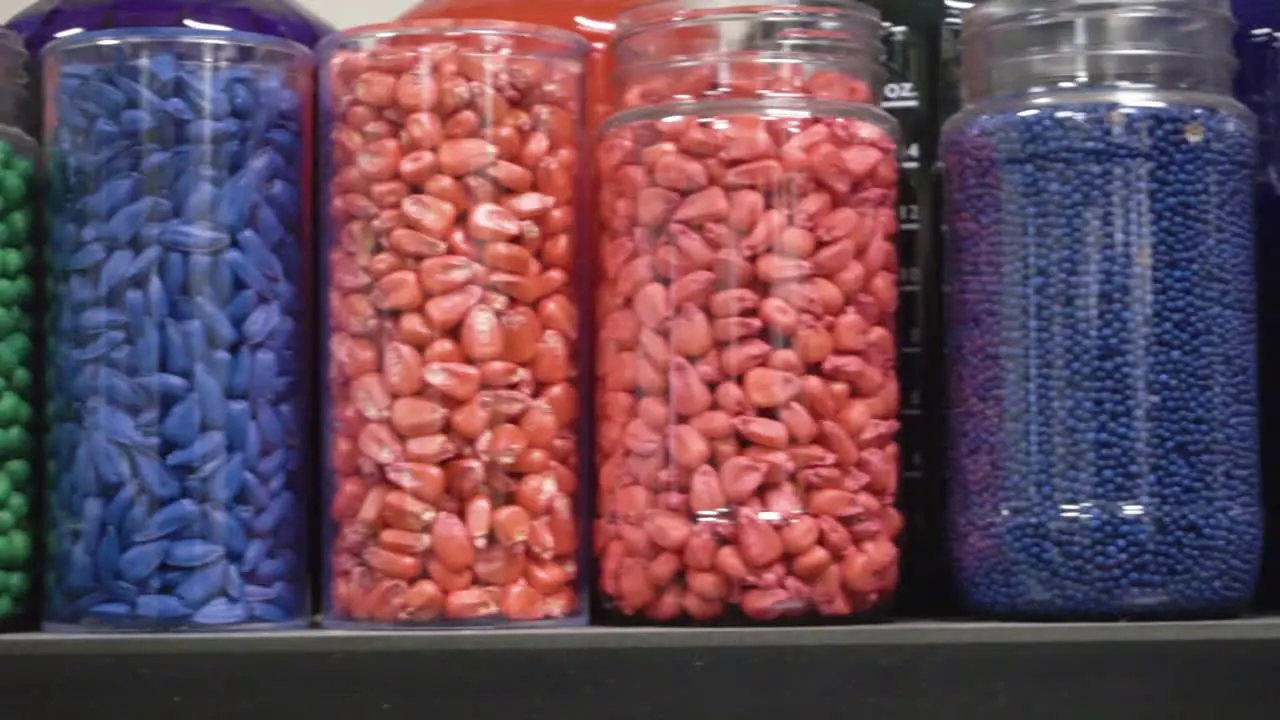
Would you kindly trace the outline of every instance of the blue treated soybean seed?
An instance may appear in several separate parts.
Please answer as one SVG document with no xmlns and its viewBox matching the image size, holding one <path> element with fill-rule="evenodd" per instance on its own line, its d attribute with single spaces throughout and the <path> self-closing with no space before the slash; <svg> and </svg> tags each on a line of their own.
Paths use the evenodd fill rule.
<svg viewBox="0 0 1280 720">
<path fill-rule="evenodd" d="M 170 40 L 121 46 L 109 61 L 102 46 L 73 45 L 49 53 L 56 120 L 47 132 L 50 181 L 49 460 L 52 485 L 48 627 L 180 628 L 298 620 L 304 612 L 302 570 L 294 560 L 301 528 L 298 406 L 302 255 L 301 222 L 306 167 L 307 77 L 270 63 L 212 64 L 188 60 L 200 54 Z M 22 414 L 0 394 L 0 452 L 26 445 L 26 438 L 6 436 L 4 418 Z M 279 592 L 260 602 L 245 599 L 245 586 L 279 584 Z M 0 341 L 0 365 L 22 350 Z M 21 317 L 6 318 L 0 306 L 0 330 Z M 243 363 L 248 381 L 231 381 Z"/>
<path fill-rule="evenodd" d="M 1259 563 L 1260 537 L 1251 181 L 1255 136 L 1249 119 L 1225 110 L 1189 106 L 1131 107 L 1102 103 L 1005 112 L 955 119 L 942 138 L 949 204 L 952 437 L 951 520 L 960 585 L 970 604 L 979 611 L 1007 615 L 1071 617 L 1229 613 L 1248 602 Z"/>
<path fill-rule="evenodd" d="M 34 141 L 8 128 L 0 128 L 0 623 L 24 613 L 28 610 L 32 552 L 30 498 L 33 488 L 31 466 L 33 448 L 30 435 L 32 378 L 30 368 L 33 347 L 30 339 L 33 283 L 28 272 L 32 253 L 29 234 L 32 210 L 30 190 L 34 175 Z"/>
</svg>

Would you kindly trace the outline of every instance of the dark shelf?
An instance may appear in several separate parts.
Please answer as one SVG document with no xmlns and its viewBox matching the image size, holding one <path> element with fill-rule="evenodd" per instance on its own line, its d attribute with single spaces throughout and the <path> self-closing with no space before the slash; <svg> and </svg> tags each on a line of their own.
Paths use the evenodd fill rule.
<svg viewBox="0 0 1280 720">
<path fill-rule="evenodd" d="M 938 720 L 1200 718 L 1274 718 L 1280 695 L 1280 617 L 1222 622 L 1064 625 L 913 622 L 860 627 L 716 630 L 587 628 L 563 630 L 415 633 L 298 631 L 272 634 L 128 636 L 14 634 L 0 637 L 0 707 L 6 720 L 82 720 L 88 716 L 238 720 L 355 720 L 400 718 L 598 720 L 699 720 L 875 717 Z"/>
</svg>

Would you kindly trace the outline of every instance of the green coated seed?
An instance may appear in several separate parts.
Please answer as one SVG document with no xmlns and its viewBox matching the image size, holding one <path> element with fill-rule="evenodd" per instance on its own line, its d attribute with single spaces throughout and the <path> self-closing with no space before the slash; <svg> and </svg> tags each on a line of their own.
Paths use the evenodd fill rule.
<svg viewBox="0 0 1280 720">
<path fill-rule="evenodd" d="M 17 563 L 22 564 L 26 563 L 30 556 L 31 552 L 31 543 L 29 534 L 24 530 L 16 530 L 10 536 L 11 543 L 13 547 L 13 552 Z"/>
<path fill-rule="evenodd" d="M 22 597 L 26 595 L 30 588 L 30 579 L 28 573 L 19 571 L 12 573 L 9 582 L 10 593 L 17 597 Z"/>
<path fill-rule="evenodd" d="M 31 223 L 31 214 L 28 209 L 24 208 L 13 211 L 6 217 L 5 222 L 9 229 L 11 234 L 11 240 L 18 239 L 25 241 L 27 238 Z"/>
<path fill-rule="evenodd" d="M 26 517 L 28 510 L 28 502 L 25 495 L 14 493 L 9 496 L 7 504 L 8 511 L 12 513 L 15 518 L 20 520 Z"/>
<path fill-rule="evenodd" d="M 15 486 L 20 487 L 25 486 L 29 481 L 31 477 L 31 465 L 27 460 L 19 459 L 12 459 L 5 462 L 2 467 L 3 473 L 12 480 Z"/>
<path fill-rule="evenodd" d="M 16 523 L 14 514 L 8 510 L 0 509 L 0 533 L 4 533 L 14 528 Z M 49 542 L 52 542 L 55 538 L 51 537 Z"/>
<path fill-rule="evenodd" d="M 12 615 L 15 609 L 12 598 L 8 595 L 0 595 L 0 618 L 6 618 L 11 615 Z"/>
<path fill-rule="evenodd" d="M 0 503 L 7 503 L 12 491 L 13 482 L 5 473 L 0 473 Z"/>
<path fill-rule="evenodd" d="M 33 382 L 33 378 L 30 371 L 24 367 L 17 367 L 12 372 L 9 378 L 9 385 L 17 391 L 24 391 L 30 389 Z"/>
</svg>

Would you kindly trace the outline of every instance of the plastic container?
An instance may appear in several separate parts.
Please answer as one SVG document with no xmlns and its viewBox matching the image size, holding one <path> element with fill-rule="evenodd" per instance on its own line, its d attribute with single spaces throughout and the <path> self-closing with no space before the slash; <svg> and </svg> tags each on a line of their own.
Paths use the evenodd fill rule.
<svg viewBox="0 0 1280 720">
<path fill-rule="evenodd" d="M 1238 63 L 1235 87 L 1236 98 L 1250 108 L 1258 117 L 1261 157 L 1254 180 L 1257 225 L 1256 270 L 1258 277 L 1270 277 L 1280 266 L 1280 249 L 1270 239 L 1280 234 L 1280 34 L 1280 4 L 1258 0 L 1233 0 L 1232 6 L 1237 23 L 1235 47 Z M 1280 514 L 1280 482 L 1264 481 L 1264 499 L 1268 511 L 1264 560 L 1257 602 L 1265 609 L 1280 606 Z M 1270 367 L 1280 360 L 1280 300 L 1274 288 L 1263 282 L 1258 288 L 1259 369 Z M 1280 432 L 1280 387 L 1263 372 L 1260 376 L 1261 432 L 1264 439 L 1277 437 Z M 1280 477 L 1280 445 L 1262 442 L 1262 475 L 1263 479 Z"/>
<path fill-rule="evenodd" d="M 15 14 L 5 25 L 23 36 L 30 52 L 37 53 L 52 40 L 80 32 L 132 27 L 168 27 L 215 31 L 240 31 L 279 36 L 311 47 L 334 28 L 290 0 L 96 0 L 39 0 Z"/>
<path fill-rule="evenodd" d="M 951 372 L 951 530 L 961 589 L 973 611 L 1003 616 L 1058 618 L 1224 615 L 1244 609 L 1253 590 L 1261 545 L 1258 458 L 1252 179 L 1257 135 L 1249 111 L 1230 98 L 1232 21 L 1224 3 L 1180 0 L 990 1 L 967 13 L 963 34 L 966 108 L 947 122 L 942 138 L 948 208 L 949 333 Z"/>
<path fill-rule="evenodd" d="M 859 3 L 757 5 L 663 2 L 626 12 L 618 21 L 616 85 L 623 98 L 652 97 L 665 102 L 623 110 L 606 121 L 598 148 L 601 278 L 597 301 L 597 510 L 595 536 L 601 598 L 613 621 L 731 623 L 837 621 L 865 614 L 892 594 L 897 582 L 898 482 L 896 347 L 896 122 L 869 103 L 880 56 L 878 15 Z M 671 54 L 673 38 L 688 50 Z M 690 75 L 709 66 L 720 73 Z"/>
<path fill-rule="evenodd" d="M 309 353 L 311 128 L 314 63 L 310 50 L 290 41 L 254 34 L 171 29 L 142 29 L 79 34 L 50 45 L 43 54 L 48 222 L 48 345 L 49 577 L 45 629 L 214 629 L 302 625 L 306 620 L 306 498 L 310 477 L 302 442 L 309 416 Z"/>
<path fill-rule="evenodd" d="M 607 52 L 607 46 L 615 28 L 618 14 L 629 7 L 639 4 L 643 0 L 542 0 L 538 2 L 511 2 L 507 0 L 426 0 L 401 15 L 401 20 L 428 20 L 437 19 L 510 21 L 542 25 L 576 33 L 590 44 L 585 66 L 586 84 L 586 119 L 589 130 L 594 130 L 612 111 L 612 91 L 609 85 L 612 69 L 611 58 Z"/>
<path fill-rule="evenodd" d="M 583 62 L 588 46 L 579 36 L 552 28 L 507 22 L 442 20 L 358 28 L 334 36 L 322 45 L 325 246 L 326 474 L 328 491 L 326 622 L 336 625 L 367 624 L 401 627 L 526 623 L 581 624 L 586 617 L 579 553 L 582 510 L 579 387 L 583 350 L 578 310 L 585 287 L 577 211 L 582 182 Z"/>
<path fill-rule="evenodd" d="M 38 506 L 34 467 L 37 460 L 32 431 L 35 414 L 33 406 L 35 359 L 33 342 L 35 329 L 32 226 L 34 221 L 35 171 L 39 148 L 33 139 L 15 128 L 0 125 L 0 629 L 24 627 L 34 616 L 34 514 Z"/>
</svg>

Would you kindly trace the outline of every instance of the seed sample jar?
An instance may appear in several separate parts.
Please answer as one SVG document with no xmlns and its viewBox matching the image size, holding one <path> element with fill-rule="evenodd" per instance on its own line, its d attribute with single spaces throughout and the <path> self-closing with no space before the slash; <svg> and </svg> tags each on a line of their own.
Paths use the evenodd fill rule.
<svg viewBox="0 0 1280 720">
<path fill-rule="evenodd" d="M 600 189 L 601 280 L 597 300 L 598 487 L 595 544 L 602 601 L 622 621 L 721 623 L 842 619 L 880 605 L 897 584 L 898 406 L 895 338 L 897 298 L 895 121 L 868 102 L 880 53 L 877 14 L 858 3 L 749 6 L 664 2 L 623 14 L 617 31 L 618 88 L 626 104 L 649 99 L 608 119 L 595 157 Z M 667 55 L 668 40 L 678 36 L 687 54 Z"/>
<path fill-rule="evenodd" d="M 31 617 L 33 558 L 33 507 L 36 501 L 33 468 L 36 458 L 31 432 L 34 415 L 32 404 L 33 382 L 34 284 L 32 274 L 34 250 L 31 240 L 35 170 L 39 152 L 34 140 L 15 128 L 0 125 L 0 628 L 16 626 Z"/>
<path fill-rule="evenodd" d="M 331 37 L 322 47 L 324 168 L 327 411 L 324 415 L 328 492 L 326 616 L 329 622 L 416 626 L 584 621 L 585 609 L 579 565 L 579 303 L 584 278 L 578 271 L 577 183 L 583 118 L 583 60 L 588 46 L 576 35 L 551 28 L 509 22 L 439 20 L 360 28 Z"/>
<path fill-rule="evenodd" d="M 1245 607 L 1254 586 L 1260 549 L 1252 179 L 1257 138 L 1250 112 L 1230 98 L 1232 20 L 1223 2 L 1079 0 L 990 0 L 966 15 L 963 38 L 966 107 L 946 124 L 941 142 L 948 200 L 949 337 L 951 370 L 951 519 L 954 555 L 963 594 L 974 611 L 999 615 L 1060 618 L 1230 614 Z"/>
<path fill-rule="evenodd" d="M 48 427 L 50 563 L 46 629 L 209 629 L 305 622 L 305 491 L 308 483 L 300 443 L 309 414 L 305 333 L 310 285 L 309 220 L 313 63 L 311 52 L 296 43 L 255 34 L 159 29 L 82 33 L 51 44 L 43 53 L 48 224 Z"/>
</svg>

